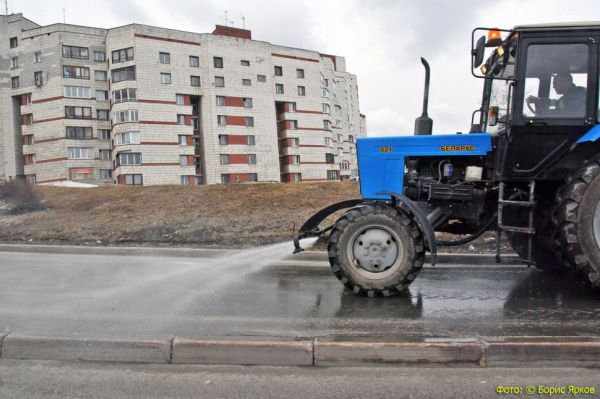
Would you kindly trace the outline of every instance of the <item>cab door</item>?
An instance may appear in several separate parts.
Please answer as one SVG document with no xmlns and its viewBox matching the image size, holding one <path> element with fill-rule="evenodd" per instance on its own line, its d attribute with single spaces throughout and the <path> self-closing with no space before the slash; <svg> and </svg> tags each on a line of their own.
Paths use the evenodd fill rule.
<svg viewBox="0 0 600 399">
<path fill-rule="evenodd" d="M 598 47 L 588 34 L 576 34 L 557 37 L 555 31 L 551 34 L 523 35 L 520 52 L 520 60 L 517 67 L 518 82 L 515 95 L 514 120 L 507 143 L 502 172 L 504 179 L 526 180 L 534 178 L 540 174 L 554 161 L 558 159 L 584 134 L 595 124 L 597 88 Z M 579 106 L 564 107 L 568 95 L 572 97 L 575 93 L 583 97 Z M 566 92 L 558 83 L 571 79 L 572 85 Z M 530 102 L 526 99 L 531 96 Z"/>
</svg>

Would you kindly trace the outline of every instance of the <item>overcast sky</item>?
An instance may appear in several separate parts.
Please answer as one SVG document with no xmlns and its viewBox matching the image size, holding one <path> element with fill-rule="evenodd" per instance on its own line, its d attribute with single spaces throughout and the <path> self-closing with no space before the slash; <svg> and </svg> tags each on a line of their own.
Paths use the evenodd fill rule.
<svg viewBox="0 0 600 399">
<path fill-rule="evenodd" d="M 34 22 L 44 25 L 63 21 L 63 7 L 66 11 L 66 23 L 108 28 L 133 23 L 138 23 L 202 33 L 212 31 L 215 24 L 224 24 L 224 9 L 237 27 L 242 27 L 241 14 L 246 17 L 246 28 L 253 30 L 253 39 L 345 56 L 348 71 L 358 76 L 361 112 L 367 115 L 368 134 L 372 136 L 412 134 L 415 119 L 421 111 L 423 84 L 423 68 L 420 62 L 421 55 L 429 61 L 432 71 L 429 115 L 434 121 L 434 133 L 450 133 L 469 130 L 471 112 L 479 106 L 482 81 L 471 76 L 470 69 L 471 30 L 477 26 L 510 28 L 517 24 L 569 21 L 600 20 L 600 0 L 502 0 L 498 1 L 368 0 L 307 0 L 290 4 L 284 1 L 234 0 L 54 0 L 9 0 L 9 12 L 21 12 Z"/>
</svg>

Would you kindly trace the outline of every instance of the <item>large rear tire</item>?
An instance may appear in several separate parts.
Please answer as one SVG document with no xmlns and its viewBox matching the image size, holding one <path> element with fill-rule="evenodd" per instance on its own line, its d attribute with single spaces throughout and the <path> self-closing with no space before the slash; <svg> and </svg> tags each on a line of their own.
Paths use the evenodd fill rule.
<svg viewBox="0 0 600 399">
<path fill-rule="evenodd" d="M 422 267 L 424 260 L 424 250 L 422 234 L 413 219 L 401 210 L 385 204 L 367 204 L 349 210 L 337 221 L 330 235 L 328 247 L 329 260 L 334 274 L 346 287 L 355 293 L 371 296 L 393 296 L 405 290 L 414 280 Z"/>
<path fill-rule="evenodd" d="M 587 284 L 596 290 L 600 290 L 600 163 L 598 158 L 587 162 L 584 166 L 573 173 L 562 188 L 557 192 L 554 219 L 556 230 L 556 242 L 559 247 L 563 266 L 575 274 Z"/>
</svg>

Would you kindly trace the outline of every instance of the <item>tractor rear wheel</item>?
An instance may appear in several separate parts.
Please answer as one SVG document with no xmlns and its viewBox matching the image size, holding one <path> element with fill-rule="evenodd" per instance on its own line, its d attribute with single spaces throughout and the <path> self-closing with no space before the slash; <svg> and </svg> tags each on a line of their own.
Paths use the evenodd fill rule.
<svg viewBox="0 0 600 399">
<path fill-rule="evenodd" d="M 423 237 L 415 222 L 405 212 L 385 204 L 368 204 L 353 208 L 344 214 L 336 223 L 329 238 L 328 251 L 330 263 L 334 273 L 343 284 L 355 293 L 371 296 L 392 296 L 406 289 L 416 277 L 423 265 L 424 257 Z"/>
<path fill-rule="evenodd" d="M 556 230 L 556 241 L 560 249 L 560 253 L 563 265 L 570 271 L 577 275 L 586 283 L 596 290 L 600 290 L 600 163 L 598 158 L 586 163 L 586 164 L 571 175 L 564 186 L 557 192 L 554 219 Z"/>
</svg>

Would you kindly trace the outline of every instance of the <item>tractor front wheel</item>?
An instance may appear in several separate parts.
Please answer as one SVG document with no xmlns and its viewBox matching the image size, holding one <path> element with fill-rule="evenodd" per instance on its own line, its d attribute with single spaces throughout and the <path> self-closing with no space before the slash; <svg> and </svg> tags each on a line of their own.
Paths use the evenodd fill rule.
<svg viewBox="0 0 600 399">
<path fill-rule="evenodd" d="M 328 249 L 329 259 L 333 272 L 344 285 L 355 293 L 371 296 L 392 296 L 406 289 L 416 277 L 422 267 L 424 259 L 423 237 L 419 229 L 410 216 L 398 209 L 385 204 L 367 204 L 349 210 L 337 221 L 330 235 Z"/>
</svg>

